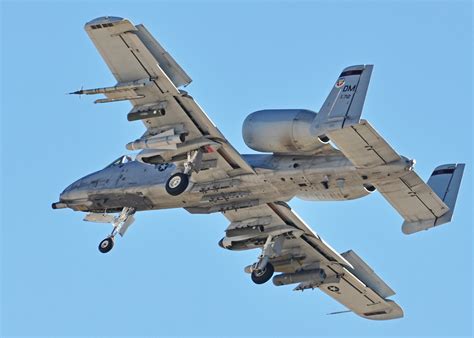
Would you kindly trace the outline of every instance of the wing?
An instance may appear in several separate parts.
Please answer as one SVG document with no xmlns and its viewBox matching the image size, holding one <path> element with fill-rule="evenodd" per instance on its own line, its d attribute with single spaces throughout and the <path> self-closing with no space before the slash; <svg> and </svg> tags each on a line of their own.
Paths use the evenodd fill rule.
<svg viewBox="0 0 474 338">
<path fill-rule="evenodd" d="M 190 83 L 191 79 L 176 62 L 151 35 L 143 25 L 134 26 L 129 20 L 115 17 L 101 17 L 86 24 L 85 29 L 116 79 L 118 83 L 112 87 L 78 91 L 77 94 L 104 94 L 108 98 L 96 100 L 97 103 L 129 100 L 134 107 L 128 115 L 129 121 L 142 120 L 147 129 L 141 138 L 126 146 L 130 149 L 142 149 L 137 158 L 154 163 L 179 160 L 191 149 L 200 148 L 205 149 L 202 160 L 202 167 L 206 169 L 193 176 L 195 181 L 223 178 L 244 173 L 253 173 L 253 170 L 230 144 L 216 127 L 198 104 L 184 91 L 176 88 Z"/>
<path fill-rule="evenodd" d="M 224 214 L 231 222 L 220 245 L 231 250 L 241 250 L 257 248 L 265 248 L 266 243 L 272 242 L 269 261 L 280 275 L 274 277 L 273 281 L 275 285 L 282 285 L 294 283 L 300 283 L 294 290 L 301 290 L 318 288 L 360 316 L 370 319 L 384 320 L 403 317 L 403 311 L 398 305 L 387 297 L 394 295 L 393 291 L 377 276 L 369 266 L 352 251 L 347 252 L 340 255 L 332 248 L 284 203 L 278 202 L 232 211 L 226 211 Z"/>
</svg>

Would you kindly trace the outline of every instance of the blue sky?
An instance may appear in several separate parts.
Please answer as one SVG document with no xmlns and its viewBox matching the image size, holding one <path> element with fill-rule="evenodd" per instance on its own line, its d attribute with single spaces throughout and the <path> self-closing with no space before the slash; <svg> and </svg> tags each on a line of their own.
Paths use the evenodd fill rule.
<svg viewBox="0 0 474 338">
<path fill-rule="evenodd" d="M 1 335 L 200 335 L 429 336 L 472 336 L 472 5 L 470 1 L 329 2 L 247 2 L 222 4 L 217 2 L 1 2 L 2 53 L 1 116 Z M 305 108 L 318 110 L 342 68 L 351 64 L 374 63 L 375 67 L 363 115 L 399 153 L 417 160 L 416 171 L 426 180 L 436 165 L 461 161 L 467 163 L 453 223 L 408 237 L 400 232 L 401 218 L 378 193 L 356 201 L 323 203 L 294 200 L 289 204 L 339 253 L 353 248 L 398 294 L 393 298 L 405 309 L 405 319 L 386 322 L 367 321 L 350 313 L 326 317 L 326 313 L 345 309 L 320 291 L 295 293 L 291 287 L 256 286 L 242 268 L 254 261 L 259 252 L 229 252 L 216 246 L 228 224 L 222 215 L 191 215 L 182 210 L 140 212 L 134 225 L 107 256 L 97 252 L 97 244 L 111 229 L 106 225 L 82 222 L 82 214 L 68 210 L 53 211 L 50 207 L 64 187 L 81 176 L 101 168 L 126 151 L 123 145 L 143 134 L 142 124 L 127 122 L 128 102 L 94 106 L 92 98 L 63 95 L 78 88 L 109 86 L 115 81 L 83 29 L 83 23 L 102 15 L 122 16 L 145 25 L 195 80 L 187 89 L 240 152 L 251 152 L 242 141 L 240 126 L 248 113 L 265 108 Z"/>
</svg>

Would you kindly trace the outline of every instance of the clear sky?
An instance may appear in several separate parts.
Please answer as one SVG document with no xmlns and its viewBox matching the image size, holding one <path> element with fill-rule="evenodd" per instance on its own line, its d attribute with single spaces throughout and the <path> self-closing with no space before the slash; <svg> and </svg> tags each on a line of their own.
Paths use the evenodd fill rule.
<svg viewBox="0 0 474 338">
<path fill-rule="evenodd" d="M 472 5 L 470 1 L 330 2 L 259 2 L 223 3 L 213 2 L 37 2 L 2 2 L 1 7 L 1 146 L 1 335 L 235 335 L 394 336 L 472 335 Z M 417 161 L 416 170 L 426 180 L 436 165 L 464 161 L 467 165 L 452 224 L 406 237 L 400 230 L 402 219 L 378 192 L 359 200 L 347 202 L 313 202 L 294 200 L 289 204 L 339 253 L 353 248 L 397 293 L 393 298 L 405 309 L 405 319 L 385 322 L 368 321 L 350 313 L 331 316 L 325 314 L 345 308 L 317 290 L 295 293 L 290 286 L 254 285 L 242 268 L 255 261 L 259 251 L 232 252 L 221 249 L 217 244 L 229 222 L 221 215 L 192 215 L 183 210 L 151 211 L 138 214 L 134 225 L 107 256 L 99 253 L 96 246 L 111 229 L 108 225 L 81 222 L 83 214 L 69 210 L 51 210 L 50 206 L 69 183 L 108 164 L 126 151 L 124 145 L 144 133 L 142 124 L 127 122 L 128 102 L 94 106 L 94 98 L 63 95 L 78 89 L 114 85 L 114 79 L 84 31 L 83 23 L 102 15 L 122 16 L 145 25 L 195 80 L 187 89 L 240 152 L 251 152 L 242 141 L 240 125 L 249 112 L 265 108 L 305 108 L 318 110 L 341 70 L 350 64 L 373 63 L 375 67 L 363 115 L 398 152 Z"/>
</svg>

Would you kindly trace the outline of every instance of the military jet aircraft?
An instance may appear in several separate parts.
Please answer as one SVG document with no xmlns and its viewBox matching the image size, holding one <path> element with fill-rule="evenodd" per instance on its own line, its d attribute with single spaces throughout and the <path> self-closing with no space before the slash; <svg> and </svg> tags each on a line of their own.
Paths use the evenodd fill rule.
<svg viewBox="0 0 474 338">
<path fill-rule="evenodd" d="M 75 91 L 79 95 L 104 94 L 94 103 L 102 103 L 129 100 L 133 107 L 127 116 L 129 121 L 142 121 L 146 129 L 142 136 L 126 145 L 126 149 L 139 151 L 134 158 L 124 155 L 103 169 L 79 179 L 60 193 L 60 200 L 52 205 L 53 209 L 67 208 L 88 213 L 85 221 L 112 223 L 112 232 L 99 245 L 100 252 L 105 253 L 112 249 L 116 234 L 123 236 L 134 220 L 137 211 L 173 208 L 184 208 L 191 213 L 208 213 L 221 212 L 230 222 L 219 245 L 228 250 L 262 249 L 256 261 L 244 269 L 255 283 L 262 284 L 273 278 L 274 285 L 298 284 L 294 290 L 319 289 L 364 318 L 382 320 L 403 317 L 401 306 L 387 298 L 395 294 L 353 250 L 338 254 L 285 203 L 295 197 L 317 201 L 343 201 L 362 197 L 378 190 L 404 219 L 402 230 L 407 234 L 429 229 L 451 221 L 465 164 L 445 164 L 436 168 L 426 184 L 413 170 L 415 161 L 399 155 L 376 131 L 368 122 L 360 118 L 373 67 L 369 65 L 350 66 L 342 71 L 318 113 L 303 109 L 262 110 L 250 114 L 243 123 L 243 137 L 246 145 L 263 154 L 241 155 L 216 127 L 192 97 L 183 88 L 192 80 L 143 25 L 133 25 L 129 20 L 117 17 L 100 17 L 86 24 L 84 28 L 117 80 L 117 84 L 109 87 Z"/>
</svg>

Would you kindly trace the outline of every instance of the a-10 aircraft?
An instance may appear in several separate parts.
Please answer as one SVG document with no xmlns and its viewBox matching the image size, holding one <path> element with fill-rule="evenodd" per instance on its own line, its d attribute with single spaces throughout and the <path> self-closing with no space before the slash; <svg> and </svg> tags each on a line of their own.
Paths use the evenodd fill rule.
<svg viewBox="0 0 474 338">
<path fill-rule="evenodd" d="M 71 94 L 105 94 L 94 103 L 129 100 L 133 106 L 127 117 L 129 121 L 142 121 L 147 129 L 142 136 L 126 145 L 127 150 L 138 150 L 136 157 L 122 156 L 105 168 L 82 178 L 67 187 L 60 195 L 60 200 L 52 205 L 53 209 L 68 208 L 89 213 L 84 217 L 86 221 L 112 223 L 112 233 L 98 245 L 103 254 L 112 250 L 116 234 L 123 236 L 133 221 L 136 211 L 176 208 L 184 208 L 191 213 L 221 212 L 230 222 L 219 245 L 223 248 L 233 250 L 262 249 L 256 261 L 244 269 L 255 283 L 262 284 L 273 278 L 274 285 L 297 284 L 295 291 L 318 288 L 358 315 L 368 319 L 385 320 L 403 317 L 403 311 L 397 303 L 389 299 L 395 293 L 352 249 L 339 255 L 285 203 L 295 197 L 317 201 L 344 201 L 362 197 L 378 190 L 403 218 L 402 232 L 409 234 L 437 226 L 451 221 L 465 164 L 447 164 L 436 167 L 427 183 L 423 182 L 413 169 L 415 161 L 400 155 L 384 140 L 368 122 L 360 119 L 373 65 L 350 66 L 342 71 L 318 113 L 303 109 L 262 110 L 249 114 L 243 125 L 243 139 L 249 147 L 264 154 L 243 155 L 236 151 L 189 94 L 180 88 L 189 84 L 191 79 L 142 24 L 134 26 L 129 20 L 117 17 L 100 17 L 86 24 L 85 29 L 117 80 L 115 86 L 78 91 Z"/>
</svg>

